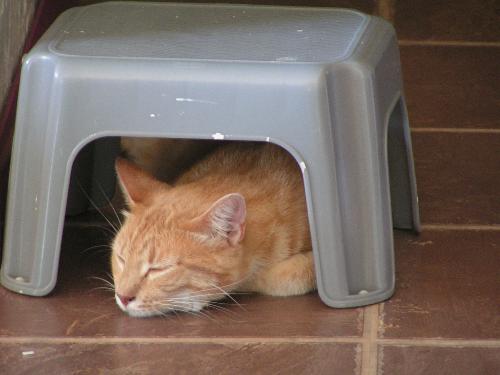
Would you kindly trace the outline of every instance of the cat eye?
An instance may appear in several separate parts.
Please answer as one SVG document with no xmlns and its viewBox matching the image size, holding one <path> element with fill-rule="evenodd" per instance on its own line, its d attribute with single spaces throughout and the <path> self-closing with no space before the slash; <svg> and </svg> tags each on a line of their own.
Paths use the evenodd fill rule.
<svg viewBox="0 0 500 375">
<path fill-rule="evenodd" d="M 147 271 L 145 276 L 148 277 L 152 277 L 152 278 L 156 277 L 165 272 L 169 270 L 171 267 L 170 265 L 166 265 L 164 266 L 155 266 L 149 267 Z"/>
<path fill-rule="evenodd" d="M 117 254 L 117 259 L 120 266 L 123 267 L 125 263 L 125 261 L 124 257 L 119 254 Z"/>
</svg>

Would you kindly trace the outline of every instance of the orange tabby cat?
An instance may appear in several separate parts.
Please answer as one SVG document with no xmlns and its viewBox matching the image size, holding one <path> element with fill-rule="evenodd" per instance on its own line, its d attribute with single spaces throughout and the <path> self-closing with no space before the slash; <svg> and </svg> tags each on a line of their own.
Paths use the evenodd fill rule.
<svg viewBox="0 0 500 375">
<path fill-rule="evenodd" d="M 269 144 L 239 143 L 224 146 L 198 163 L 179 178 L 174 186 L 161 182 L 126 160 L 118 158 L 116 165 L 120 183 L 126 197 L 130 210 L 112 245 L 112 269 L 116 292 L 116 301 L 120 308 L 130 315 L 142 317 L 160 314 L 173 310 L 197 311 L 234 291 L 249 291 L 278 296 L 305 294 L 315 288 L 315 281 L 313 261 L 301 172 L 293 158 L 279 147 Z"/>
<path fill-rule="evenodd" d="M 130 160 L 134 161 L 139 167 L 162 181 L 171 182 L 195 162 L 217 147 L 217 143 L 210 141 L 182 139 L 145 138 L 135 137 L 121 137 L 121 148 Z"/>
</svg>

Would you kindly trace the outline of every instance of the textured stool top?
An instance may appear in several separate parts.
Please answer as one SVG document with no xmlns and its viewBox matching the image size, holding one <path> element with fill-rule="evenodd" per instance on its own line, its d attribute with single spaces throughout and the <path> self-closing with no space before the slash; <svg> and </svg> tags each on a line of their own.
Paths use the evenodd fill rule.
<svg viewBox="0 0 500 375">
<path fill-rule="evenodd" d="M 63 24 L 60 34 L 51 45 L 52 51 L 59 54 L 101 57 L 150 58 L 279 62 L 331 62 L 341 59 L 350 53 L 366 26 L 369 17 L 351 10 L 324 8 L 304 8 L 234 5 L 178 4 L 111 2 L 74 9 L 71 18 Z"/>
</svg>

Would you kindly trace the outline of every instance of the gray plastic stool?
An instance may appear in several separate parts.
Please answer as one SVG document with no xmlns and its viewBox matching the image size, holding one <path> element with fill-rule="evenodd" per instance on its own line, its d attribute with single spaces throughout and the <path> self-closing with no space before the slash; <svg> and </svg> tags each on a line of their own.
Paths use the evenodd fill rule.
<svg viewBox="0 0 500 375">
<path fill-rule="evenodd" d="M 78 152 L 90 141 L 107 136 L 128 136 L 267 141 L 281 145 L 295 157 L 303 172 L 319 293 L 325 304 L 335 307 L 353 307 L 378 302 L 390 297 L 394 289 L 394 264 L 392 226 L 419 229 L 419 218 L 408 122 L 403 96 L 398 49 L 393 28 L 383 20 L 353 11 L 337 9 L 223 5 L 202 5 L 114 2 L 71 9 L 60 16 L 29 54 L 24 58 L 12 160 L 1 280 L 4 286 L 17 292 L 38 296 L 48 294 L 55 286 L 71 168 Z"/>
</svg>

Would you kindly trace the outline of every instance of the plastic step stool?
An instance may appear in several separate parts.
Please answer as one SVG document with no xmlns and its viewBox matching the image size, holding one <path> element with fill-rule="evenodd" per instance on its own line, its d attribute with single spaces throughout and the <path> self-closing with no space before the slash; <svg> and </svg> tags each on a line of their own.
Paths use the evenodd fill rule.
<svg viewBox="0 0 500 375">
<path fill-rule="evenodd" d="M 398 48 L 393 28 L 383 20 L 350 10 L 337 9 L 231 5 L 159 4 L 147 3 L 112 2 L 72 9 L 60 16 L 29 54 L 24 58 L 12 160 L 1 280 L 4 286 L 20 293 L 39 296 L 49 293 L 56 283 L 61 240 L 71 169 L 76 155 L 89 141 L 109 136 L 126 136 L 268 141 L 280 145 L 290 152 L 301 166 L 303 173 L 319 294 L 326 304 L 335 307 L 351 307 L 375 303 L 390 297 L 394 289 L 393 222 L 396 227 L 420 229 L 408 120 L 403 97 Z"/>
</svg>

